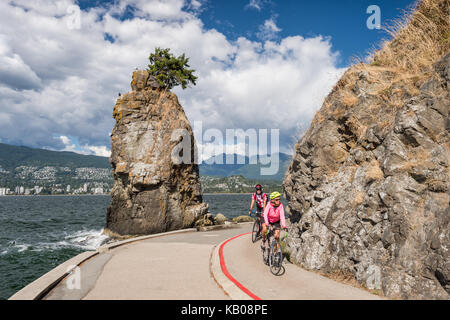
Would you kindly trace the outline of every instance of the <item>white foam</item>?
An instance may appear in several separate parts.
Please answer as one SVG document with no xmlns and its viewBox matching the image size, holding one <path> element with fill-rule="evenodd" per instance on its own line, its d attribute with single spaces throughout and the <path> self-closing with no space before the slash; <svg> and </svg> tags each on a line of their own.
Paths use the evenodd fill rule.
<svg viewBox="0 0 450 320">
<path fill-rule="evenodd" d="M 84 250 L 96 250 L 100 246 L 111 240 L 109 237 L 103 234 L 103 229 L 99 230 L 83 230 L 75 232 L 64 237 L 64 239 L 56 242 L 41 242 L 33 245 L 29 244 L 20 243 L 20 244 L 15 241 L 10 241 L 8 244 L 10 248 L 17 249 L 17 252 L 24 252 L 25 250 L 29 250 L 37 252 L 48 250 L 57 250 L 67 248 L 76 248 Z M 1 255 L 7 254 L 9 250 L 6 250 L 2 252 L 1 251 Z"/>
<path fill-rule="evenodd" d="M 65 237 L 66 241 L 59 242 L 62 244 L 69 243 L 74 246 L 87 250 L 95 250 L 110 239 L 108 236 L 103 234 L 103 229 L 99 230 L 87 230 L 79 231 Z"/>
<path fill-rule="evenodd" d="M 18 248 L 18 252 L 22 252 L 28 249 L 29 245 L 25 244 L 16 244 L 15 247 Z"/>
</svg>

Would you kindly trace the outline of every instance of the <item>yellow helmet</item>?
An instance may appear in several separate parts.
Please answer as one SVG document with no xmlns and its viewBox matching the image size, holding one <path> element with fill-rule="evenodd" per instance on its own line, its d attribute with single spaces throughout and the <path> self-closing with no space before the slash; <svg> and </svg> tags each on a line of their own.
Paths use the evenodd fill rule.
<svg viewBox="0 0 450 320">
<path fill-rule="evenodd" d="M 270 200 L 272 200 L 276 198 L 281 197 L 281 194 L 278 192 L 272 192 L 270 195 Z"/>
</svg>

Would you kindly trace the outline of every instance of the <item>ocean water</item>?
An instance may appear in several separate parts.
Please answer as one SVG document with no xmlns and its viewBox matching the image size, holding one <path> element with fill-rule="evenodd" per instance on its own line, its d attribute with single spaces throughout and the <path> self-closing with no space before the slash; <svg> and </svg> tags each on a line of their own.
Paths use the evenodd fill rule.
<svg viewBox="0 0 450 320">
<path fill-rule="evenodd" d="M 93 250 L 111 240 L 102 234 L 106 219 L 106 210 L 110 202 L 110 197 L 106 195 L 86 196 L 13 196 L 0 197 L 0 299 L 6 299 L 25 286 L 68 259 L 86 250 Z M 209 203 L 211 213 L 221 213 L 230 218 L 248 213 L 251 198 L 250 194 L 204 194 L 204 201 Z"/>
</svg>

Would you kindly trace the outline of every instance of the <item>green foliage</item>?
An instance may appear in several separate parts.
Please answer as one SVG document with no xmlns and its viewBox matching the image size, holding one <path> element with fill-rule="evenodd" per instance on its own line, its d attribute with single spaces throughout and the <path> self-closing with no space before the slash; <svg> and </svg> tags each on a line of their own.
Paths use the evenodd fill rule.
<svg viewBox="0 0 450 320">
<path fill-rule="evenodd" d="M 170 48 L 163 49 L 159 48 L 155 48 L 155 52 L 150 54 L 149 58 L 150 62 L 148 69 L 149 74 L 155 77 L 161 86 L 170 90 L 177 85 L 181 85 L 183 90 L 191 83 L 196 86 L 197 77 L 193 74 L 195 70 L 189 68 L 189 58 L 186 58 L 184 53 L 178 57 L 176 57 L 170 53 Z"/>
</svg>

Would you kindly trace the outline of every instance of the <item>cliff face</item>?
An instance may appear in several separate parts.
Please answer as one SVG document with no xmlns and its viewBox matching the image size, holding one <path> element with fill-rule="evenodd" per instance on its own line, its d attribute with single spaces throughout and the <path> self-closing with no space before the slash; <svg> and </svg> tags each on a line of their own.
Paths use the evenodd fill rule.
<svg viewBox="0 0 450 320">
<path fill-rule="evenodd" d="M 195 144 L 191 126 L 175 94 L 161 89 L 156 81 L 153 81 L 146 71 L 134 71 L 131 85 L 132 91 L 119 97 L 114 108 L 113 117 L 117 120 L 111 135 L 111 156 L 110 161 L 113 167 L 114 185 L 112 192 L 112 201 L 107 213 L 107 229 L 121 235 L 134 235 L 155 233 L 190 227 L 194 224 L 195 220 L 207 212 L 209 206 L 202 202 L 198 165 L 193 163 Z M 191 140 L 191 164 L 175 164 L 171 157 L 174 147 L 182 140 L 171 137 L 176 129 L 186 130 Z"/>
<path fill-rule="evenodd" d="M 448 2 L 440 0 L 422 1 L 409 25 L 398 33 L 397 37 L 376 54 L 372 63 L 355 65 L 347 71 L 332 91 L 315 117 L 309 129 L 296 145 L 296 153 L 285 177 L 284 187 L 292 222 L 288 244 L 292 260 L 306 268 L 326 272 L 343 271 L 352 274 L 361 283 L 373 289 L 381 289 L 386 296 L 416 299 L 450 299 L 450 285 L 450 185 L 449 172 L 450 150 L 450 122 L 449 118 L 450 96 L 450 58 L 448 43 Z M 412 42 L 410 37 L 413 33 L 417 38 Z M 446 25 L 444 34 L 440 29 Z"/>
</svg>

